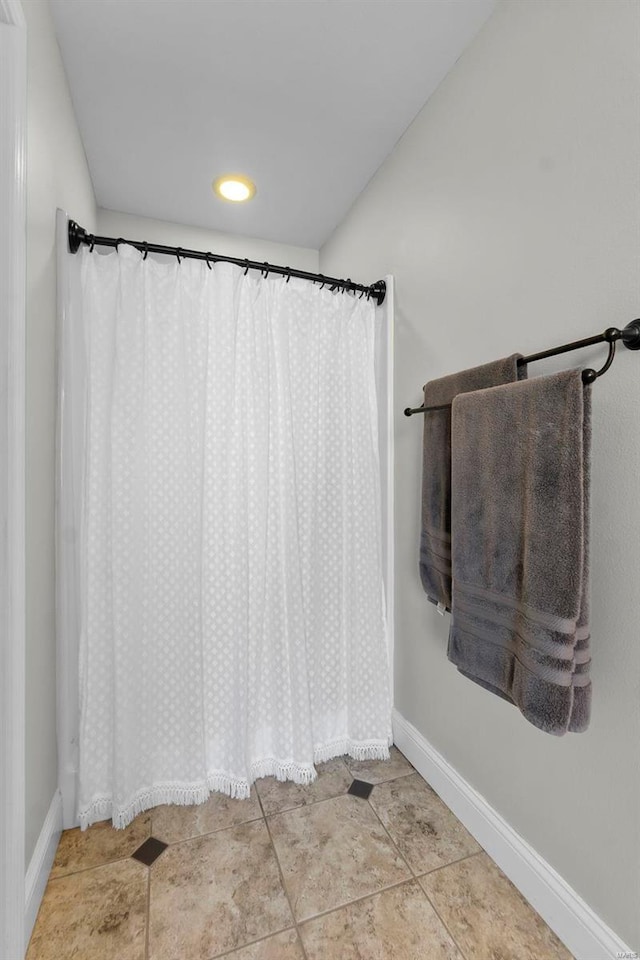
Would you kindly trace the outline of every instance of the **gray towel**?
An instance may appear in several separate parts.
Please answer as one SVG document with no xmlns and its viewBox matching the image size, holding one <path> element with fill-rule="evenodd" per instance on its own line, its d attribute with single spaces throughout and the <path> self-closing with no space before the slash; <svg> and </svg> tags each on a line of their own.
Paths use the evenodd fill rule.
<svg viewBox="0 0 640 960">
<path fill-rule="evenodd" d="M 456 398 L 452 410 L 452 469 L 453 605 L 448 656 L 462 673 L 515 704 L 532 724 L 553 735 L 583 731 L 588 727 L 591 699 L 589 637 L 589 573 L 590 387 L 583 386 L 580 371 L 566 371 L 550 376 L 484 390 Z"/>
<path fill-rule="evenodd" d="M 526 368 L 518 368 L 519 355 L 513 355 L 506 358 L 473 368 L 429 382 L 424 387 L 424 406 L 446 405 L 445 409 L 424 413 L 423 450 L 422 514 L 420 553 L 420 573 L 423 587 L 432 603 L 442 603 L 449 610 L 451 606 L 451 403 L 456 395 L 526 378 Z"/>
</svg>

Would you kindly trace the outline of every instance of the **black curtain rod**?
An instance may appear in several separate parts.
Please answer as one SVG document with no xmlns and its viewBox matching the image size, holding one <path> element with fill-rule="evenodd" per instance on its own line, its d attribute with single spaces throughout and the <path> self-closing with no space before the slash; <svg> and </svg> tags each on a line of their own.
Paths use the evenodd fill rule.
<svg viewBox="0 0 640 960">
<path fill-rule="evenodd" d="M 176 256 L 179 262 L 182 258 L 205 260 L 209 266 L 216 262 L 229 262 L 245 268 L 245 274 L 249 269 L 260 270 L 266 276 L 270 273 L 286 276 L 288 281 L 291 276 L 327 285 L 332 290 L 350 291 L 375 300 L 378 306 L 383 303 L 386 295 L 386 282 L 381 280 L 369 285 L 356 283 L 349 279 L 339 279 L 292 268 L 205 252 L 151 243 L 99 236 L 89 234 L 73 220 L 69 220 L 68 229 L 68 239 L 70 252 L 76 254 L 82 244 L 89 246 L 92 251 L 95 246 L 117 247 L 122 243 L 128 244 L 143 252 L 146 258 L 147 253 L 157 253 Z"/>
<path fill-rule="evenodd" d="M 519 358 L 517 362 L 519 366 L 578 349 L 604 342 L 609 343 L 609 352 L 606 362 L 598 371 L 591 369 L 582 370 L 582 379 L 585 384 L 593 383 L 596 379 L 607 371 L 613 362 L 617 341 L 621 340 L 629 350 L 640 350 L 640 318 L 632 321 L 621 330 L 614 327 L 609 328 L 601 334 L 597 335 L 524 357 Z M 416 408 L 405 408 L 404 413 L 407 417 L 420 413 L 424 413 L 449 408 L 452 404 L 424 406 Z"/>
</svg>

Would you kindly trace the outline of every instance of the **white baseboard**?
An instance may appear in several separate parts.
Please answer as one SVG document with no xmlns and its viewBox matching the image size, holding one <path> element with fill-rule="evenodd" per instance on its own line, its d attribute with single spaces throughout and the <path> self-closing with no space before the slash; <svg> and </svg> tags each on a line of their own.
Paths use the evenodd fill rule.
<svg viewBox="0 0 640 960">
<path fill-rule="evenodd" d="M 403 716 L 394 710 L 393 723 L 394 743 L 442 799 L 568 948 L 577 960 L 615 960 L 620 957 L 638 956 L 614 933 L 550 865 L 530 846 Z"/>
<path fill-rule="evenodd" d="M 57 789 L 46 816 L 25 876 L 25 945 L 29 942 L 51 869 L 62 830 L 62 799 L 60 793 Z"/>
</svg>

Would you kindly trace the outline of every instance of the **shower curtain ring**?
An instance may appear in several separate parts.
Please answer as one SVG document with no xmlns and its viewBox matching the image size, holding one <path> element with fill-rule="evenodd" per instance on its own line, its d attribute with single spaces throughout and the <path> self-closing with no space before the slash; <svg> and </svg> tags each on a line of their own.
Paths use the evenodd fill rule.
<svg viewBox="0 0 640 960">
<path fill-rule="evenodd" d="M 245 258 L 244 262 L 245 264 L 244 276 L 246 276 L 249 270 L 249 260 Z"/>
<path fill-rule="evenodd" d="M 263 267 L 265 268 L 264 277 L 265 279 L 268 278 L 270 266 L 267 262 L 263 262 Z"/>
<path fill-rule="evenodd" d="M 143 257 L 143 261 L 147 259 L 148 253 L 148 242 L 144 241 L 143 245 L 144 251 Z"/>
<path fill-rule="evenodd" d="M 287 272 L 286 283 L 289 283 L 291 276 L 291 268 L 289 267 L 287 267 Z"/>
<path fill-rule="evenodd" d="M 177 259 L 179 264 L 181 263 L 181 258 L 180 254 L 183 248 L 177 247 L 175 253 Z"/>
<path fill-rule="evenodd" d="M 209 252 L 207 252 L 206 255 L 206 262 L 209 269 L 212 270 L 211 264 L 210 261 L 210 257 L 213 255 Z"/>
<path fill-rule="evenodd" d="M 95 237 L 92 233 L 89 238 L 90 240 L 90 245 L 89 252 L 92 253 L 95 245 Z"/>
<path fill-rule="evenodd" d="M 320 279 L 322 279 L 322 284 L 320 289 L 322 290 L 324 288 L 325 284 L 325 279 L 323 275 L 320 275 Z"/>
</svg>

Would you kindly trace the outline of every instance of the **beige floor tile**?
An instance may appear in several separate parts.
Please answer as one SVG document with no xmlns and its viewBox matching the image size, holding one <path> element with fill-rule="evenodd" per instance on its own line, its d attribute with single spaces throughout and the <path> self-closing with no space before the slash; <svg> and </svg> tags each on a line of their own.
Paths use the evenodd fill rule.
<svg viewBox="0 0 640 960">
<path fill-rule="evenodd" d="M 572 960 L 571 955 L 554 934 L 488 856 L 483 854 L 447 867 L 420 878 L 420 882 L 468 960 L 486 960 L 493 957 L 508 960 Z"/>
<path fill-rule="evenodd" d="M 281 782 L 271 776 L 257 781 L 256 785 L 265 814 L 268 815 L 341 795 L 347 791 L 353 779 L 343 760 L 338 758 L 316 766 L 318 777 L 312 784 L 305 786 L 296 784 L 290 781 Z"/>
<path fill-rule="evenodd" d="M 463 960 L 462 956 L 420 888 L 417 881 L 413 881 L 306 922 L 300 929 L 308 960 Z"/>
<path fill-rule="evenodd" d="M 148 871 L 146 867 L 132 860 L 123 860 L 48 882 L 27 954 L 27 960 L 140 960 L 144 960 Z"/>
<path fill-rule="evenodd" d="M 481 848 L 454 815 L 417 773 L 410 776 L 376 785 L 369 800 L 416 876 L 480 851 Z"/>
<path fill-rule="evenodd" d="M 267 939 L 243 948 L 230 954 L 226 954 L 224 960 L 305 960 L 297 933 L 294 929 L 278 934 Z"/>
<path fill-rule="evenodd" d="M 152 835 L 169 844 L 213 832 L 222 829 L 261 818 L 262 814 L 256 792 L 252 789 L 250 798 L 244 800 L 232 799 L 221 793 L 213 793 L 206 803 L 188 806 L 174 805 L 164 805 L 151 810 Z"/>
<path fill-rule="evenodd" d="M 292 917 L 280 880 L 278 868 L 265 823 L 261 819 L 170 846 L 151 867 L 149 960 L 205 960 L 291 926 Z"/>
<path fill-rule="evenodd" d="M 57 878 L 75 872 L 129 857 L 150 835 L 151 818 L 149 813 L 142 813 L 126 828 L 121 830 L 113 828 L 110 820 L 97 823 L 83 831 L 78 828 L 64 831 L 61 836 L 50 877 Z"/>
<path fill-rule="evenodd" d="M 367 802 L 349 795 L 339 797 L 270 817 L 269 825 L 289 896 L 297 919 L 305 919 L 408 878 L 410 874 Z"/>
<path fill-rule="evenodd" d="M 404 776 L 413 773 L 415 769 L 393 745 L 390 749 L 390 760 L 374 760 L 356 761 L 346 756 L 345 760 L 352 777 L 374 784 Z"/>
</svg>

